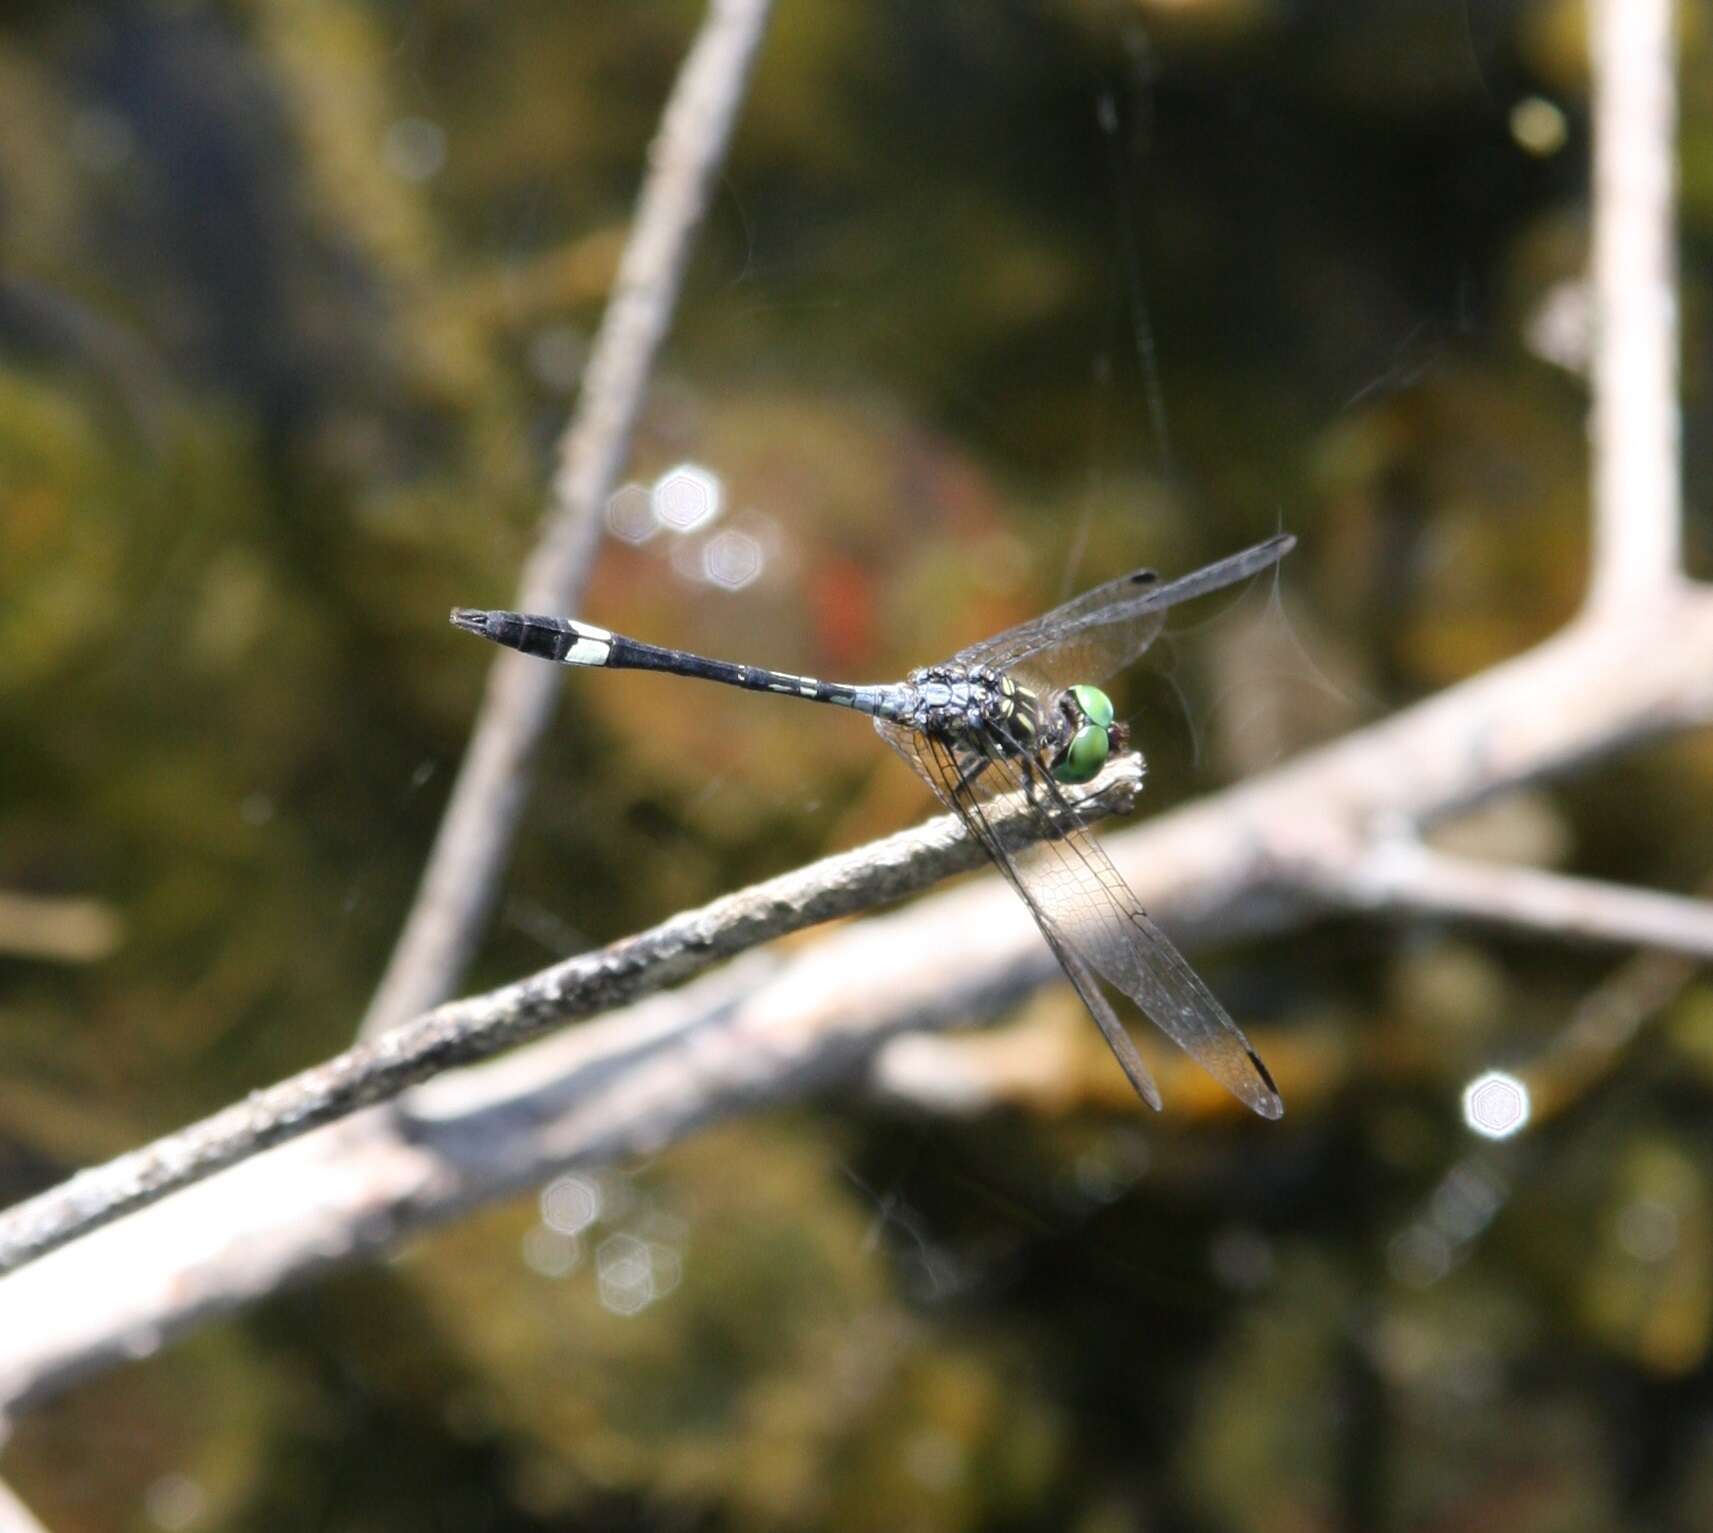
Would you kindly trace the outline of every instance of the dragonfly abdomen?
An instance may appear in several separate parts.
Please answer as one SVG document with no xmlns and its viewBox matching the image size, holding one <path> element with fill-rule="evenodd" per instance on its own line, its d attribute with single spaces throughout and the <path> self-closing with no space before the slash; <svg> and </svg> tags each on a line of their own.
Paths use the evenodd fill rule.
<svg viewBox="0 0 1713 1533">
<path fill-rule="evenodd" d="M 853 685 L 709 658 L 689 652 L 648 644 L 579 620 L 505 611 L 458 608 L 451 613 L 454 625 L 529 655 L 571 665 L 657 671 L 836 705 L 876 717 L 897 718 L 907 701 L 908 688 L 893 684 Z"/>
<path fill-rule="evenodd" d="M 655 670 L 704 679 L 745 688 L 835 705 L 873 716 L 890 716 L 899 688 L 887 685 L 855 685 L 700 656 L 689 652 L 662 648 L 617 634 L 610 637 L 611 653 L 602 663 L 610 667 Z"/>
</svg>

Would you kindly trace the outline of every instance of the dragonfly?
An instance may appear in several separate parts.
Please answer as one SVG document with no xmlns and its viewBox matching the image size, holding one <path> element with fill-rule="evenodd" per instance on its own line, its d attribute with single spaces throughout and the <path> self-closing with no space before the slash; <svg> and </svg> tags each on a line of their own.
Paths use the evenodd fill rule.
<svg viewBox="0 0 1713 1533">
<path fill-rule="evenodd" d="M 1159 1089 L 1102 987 L 1120 992 L 1234 1096 L 1265 1119 L 1281 1117 L 1284 1103 L 1268 1070 L 1235 1021 L 1153 920 L 1081 820 L 1065 790 L 1095 779 L 1113 755 L 1129 748 L 1129 733 L 1100 684 L 1136 661 L 1159 636 L 1171 609 L 1269 570 L 1295 545 L 1294 536 L 1281 534 L 1174 580 L 1142 568 L 1100 585 L 1046 613 L 887 684 L 847 684 L 721 660 L 639 641 L 580 620 L 499 610 L 455 608 L 450 617 L 456 627 L 534 657 L 572 666 L 657 671 L 837 706 L 871 716 L 880 735 L 920 775 L 1021 897 L 1139 1097 L 1159 1110 Z M 1001 799 L 1034 820 L 1028 838 L 1002 833 Z"/>
</svg>

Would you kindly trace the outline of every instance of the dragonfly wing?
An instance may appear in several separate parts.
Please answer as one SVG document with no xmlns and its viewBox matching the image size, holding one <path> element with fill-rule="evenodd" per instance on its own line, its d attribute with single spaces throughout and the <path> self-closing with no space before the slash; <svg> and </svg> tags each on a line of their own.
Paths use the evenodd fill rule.
<svg viewBox="0 0 1713 1533">
<path fill-rule="evenodd" d="M 1170 608 L 1235 583 L 1273 565 L 1294 547 L 1295 537 L 1283 534 L 1172 581 L 1162 581 L 1154 570 L 1139 570 L 1088 591 L 1046 614 L 960 651 L 950 663 L 968 668 L 984 664 L 1004 673 L 1026 663 L 1030 676 L 1049 685 L 1064 686 L 1080 682 L 1098 683 L 1137 660 L 1158 637 Z"/>
<path fill-rule="evenodd" d="M 991 749 L 979 782 L 961 785 L 963 818 L 987 826 L 986 843 L 997 842 L 985 803 L 997 794 L 1013 791 L 1021 795 L 1047 836 L 1028 844 L 1001 847 L 1000 861 L 1057 951 L 1066 950 L 1134 1001 L 1143 1014 L 1240 1100 L 1262 1117 L 1277 1119 L 1285 1110 L 1273 1080 L 1239 1027 L 1141 905 L 1050 776 Z M 1108 1023 L 1091 1003 L 1090 1011 L 1106 1032 Z M 955 776 L 941 794 L 960 792 Z M 1075 983 L 1077 970 L 1066 966 Z"/>
<path fill-rule="evenodd" d="M 1151 646 L 1165 625 L 1165 608 L 1138 605 L 1159 578 L 1153 570 L 1139 570 L 1087 592 L 1053 611 L 959 651 L 948 664 L 968 669 L 987 665 L 1004 674 L 1026 659 L 1051 655 L 1055 672 L 1095 684 L 1135 661 Z"/>
<path fill-rule="evenodd" d="M 1285 1105 L 1268 1070 L 1242 1031 L 1175 946 L 1143 910 L 1097 843 L 1082 829 L 1067 838 L 1084 843 L 1071 852 L 1087 865 L 1100 865 L 1102 879 L 1116 883 L 1123 894 L 1114 900 L 1114 917 L 1130 929 L 1132 946 L 1121 960 L 1101 971 L 1131 998 L 1150 1020 L 1188 1053 L 1225 1088 L 1264 1119 L 1281 1118 Z"/>
<path fill-rule="evenodd" d="M 1060 838 L 1033 843 L 1016 854 L 1018 871 L 1036 901 L 1090 966 L 1132 999 L 1144 1015 L 1235 1096 L 1264 1118 L 1277 1119 L 1284 1111 L 1275 1083 L 1240 1028 L 1159 927 L 1153 922 L 1093 836 L 1075 820 Z M 1038 773 L 1033 788 L 1039 798 L 1064 803 L 1057 785 L 1044 773 Z M 1015 779 L 1019 774 L 1015 763 L 1003 760 L 998 764 Z M 1056 808 L 1052 818 L 1057 824 L 1062 816 Z"/>
<path fill-rule="evenodd" d="M 928 784 L 943 804 L 954 812 L 1025 901 L 1059 963 L 1107 1041 L 1131 1085 L 1148 1105 L 1158 1111 L 1163 1107 L 1158 1088 L 1129 1035 L 1104 994 L 1096 977 L 1024 889 L 1010 860 L 1014 854 L 997 836 L 976 786 L 964 778 L 946 747 L 913 730 L 882 720 L 875 721 L 878 732 Z"/>
<path fill-rule="evenodd" d="M 1133 1088 L 1154 1111 L 1162 1111 L 1163 1102 L 1156 1083 L 1141 1057 L 1132 1038 L 1112 1008 L 1095 977 L 1070 946 L 1055 931 L 1033 903 L 1028 904 L 1053 952 L 1096 1023 Z"/>
</svg>

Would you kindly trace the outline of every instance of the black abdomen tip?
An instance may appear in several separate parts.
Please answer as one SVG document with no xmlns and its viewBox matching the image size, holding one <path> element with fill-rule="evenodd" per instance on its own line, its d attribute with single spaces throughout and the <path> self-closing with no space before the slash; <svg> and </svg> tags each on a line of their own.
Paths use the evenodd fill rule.
<svg viewBox="0 0 1713 1533">
<path fill-rule="evenodd" d="M 511 611 L 456 608 L 451 613 L 451 621 L 456 627 L 505 646 L 557 658 L 557 654 L 549 652 L 554 635 L 551 630 L 543 631 L 544 624 Z"/>
</svg>

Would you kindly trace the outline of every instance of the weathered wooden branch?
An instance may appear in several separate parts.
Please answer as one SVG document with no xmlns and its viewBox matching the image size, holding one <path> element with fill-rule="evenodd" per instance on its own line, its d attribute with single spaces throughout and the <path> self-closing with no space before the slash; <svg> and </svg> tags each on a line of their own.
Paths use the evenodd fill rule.
<svg viewBox="0 0 1713 1533">
<path fill-rule="evenodd" d="M 1016 897 L 991 878 L 806 940 L 787 953 L 752 952 L 687 984 L 412 1092 L 410 1123 L 368 1110 L 251 1158 L 0 1279 L 0 1397 L 14 1410 L 328 1265 L 388 1250 L 413 1231 L 540 1180 L 555 1169 L 657 1148 L 705 1123 L 835 1083 L 859 1081 L 876 1048 L 907 1033 L 987 1015 L 1055 970 Z M 1106 840 L 1121 870 L 1161 921 L 1187 942 L 1297 926 L 1328 906 L 1419 910 L 1430 898 L 1435 912 L 1620 941 L 1672 939 L 1703 953 L 1701 912 L 1691 903 L 1500 868 L 1452 896 L 1445 881 L 1468 865 L 1396 860 L 1418 827 L 1491 796 L 1656 736 L 1713 721 L 1713 593 L 1684 583 L 1678 567 L 1678 470 L 1671 370 L 1676 342 L 1670 251 L 1670 43 L 1665 0 L 1597 0 L 1596 140 L 1627 142 L 1601 161 L 1596 208 L 1597 296 L 1595 566 L 1584 616 L 1539 647 L 1409 710 L 1245 784 Z M 551 986 L 528 982 L 467 1004 L 496 1032 L 532 1025 Z M 1539 910 L 1538 899 L 1598 895 L 1570 924 Z M 11 1251 L 42 1250 L 10 1223 Z M 1653 402 L 1632 421 L 1618 395 Z M 1632 240 L 1608 224 L 1647 220 Z M 410 1026 L 370 1047 L 404 1046 Z"/>
<path fill-rule="evenodd" d="M 649 171 L 581 387 L 578 408 L 562 440 L 547 514 L 520 583 L 521 610 L 571 612 L 577 607 L 599 539 L 604 507 L 624 466 L 650 374 L 675 307 L 691 244 L 715 185 L 770 9 L 770 0 L 711 0 L 703 25 L 680 71 L 649 154 Z M 531 782 L 533 763 L 561 691 L 561 677 L 551 668 L 512 652 L 496 653 L 468 747 L 405 924 L 360 1029 L 371 1038 L 443 1001 L 459 983 L 491 910 Z"/>
<path fill-rule="evenodd" d="M 1355 908 L 1486 924 L 1555 938 L 1637 946 L 1713 960 L 1713 902 L 1699 898 L 1659 893 L 1517 865 L 1486 862 L 1436 851 L 1412 837 L 1400 836 L 1371 845 L 1354 867 L 1333 879 L 1330 896 Z"/>
<path fill-rule="evenodd" d="M 1592 477 L 1594 565 L 1589 597 L 1592 607 L 1647 602 L 1680 574 L 1682 537 L 1677 366 L 1679 331 L 1675 233 L 1675 95 L 1672 0 L 1591 0 L 1594 136 Z"/>
<path fill-rule="evenodd" d="M 115 910 L 105 902 L 93 899 L 47 896 L 0 890 L 0 952 L 41 960 L 72 963 L 94 962 L 109 956 L 123 939 L 123 923 Z"/>
<path fill-rule="evenodd" d="M 892 900 L 981 863 L 984 854 L 955 818 L 942 816 L 913 829 L 794 871 L 672 918 L 647 932 L 561 963 L 486 995 L 449 1003 L 161 1140 L 73 1177 L 70 1181 L 0 1215 L 0 1274 L 252 1155 L 398 1093 L 453 1066 L 488 1057 L 570 1019 L 613 1008 L 777 936 Z M 1120 757 L 1075 801 L 1089 820 L 1126 810 L 1141 791 L 1143 768 L 1138 756 Z M 1026 806 L 1011 801 L 992 816 L 996 835 L 1024 841 L 1039 838 L 1041 819 Z"/>
<path fill-rule="evenodd" d="M 45 1533 L 43 1526 L 6 1484 L 0 1482 L 0 1533 Z"/>
</svg>

